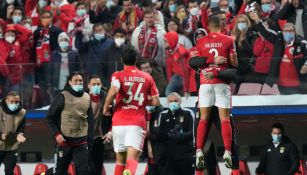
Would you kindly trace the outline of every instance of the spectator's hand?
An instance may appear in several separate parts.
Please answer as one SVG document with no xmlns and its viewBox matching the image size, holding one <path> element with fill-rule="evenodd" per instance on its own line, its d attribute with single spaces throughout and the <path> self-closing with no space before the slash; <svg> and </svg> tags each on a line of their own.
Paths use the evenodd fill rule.
<svg viewBox="0 0 307 175">
<path fill-rule="evenodd" d="M 213 72 L 202 72 L 205 78 L 210 80 L 214 78 Z"/>
<path fill-rule="evenodd" d="M 111 143 L 112 139 L 112 134 L 110 130 L 109 132 L 102 137 L 102 138 L 104 141 L 103 142 L 104 144 L 109 143 Z"/>
<path fill-rule="evenodd" d="M 23 143 L 27 140 L 26 139 L 23 134 L 24 133 L 19 133 L 17 136 L 17 140 L 19 143 Z"/>
<path fill-rule="evenodd" d="M 214 63 L 218 65 L 221 64 L 227 63 L 227 58 L 226 58 L 222 56 L 217 56 L 215 57 L 214 58 Z"/>
<path fill-rule="evenodd" d="M 5 132 L 4 131 L 1 135 L 1 140 L 6 140 L 7 136 L 7 133 Z"/>
<path fill-rule="evenodd" d="M 97 0 L 90 0 L 89 4 L 90 6 L 90 10 L 93 10 L 94 11 L 97 5 L 98 5 Z"/>
<path fill-rule="evenodd" d="M 203 10 L 207 9 L 208 6 L 208 2 L 202 2 L 200 5 L 200 9 Z"/>
<path fill-rule="evenodd" d="M 56 139 L 57 143 L 60 144 L 61 144 L 66 141 L 63 136 L 62 134 L 58 134 L 55 139 Z"/>
<path fill-rule="evenodd" d="M 301 69 L 300 72 L 302 74 L 306 74 L 307 72 L 307 65 L 304 64 Z"/>
<path fill-rule="evenodd" d="M 252 20 L 256 22 L 257 25 L 260 21 L 260 18 L 257 13 L 252 11 L 253 12 L 249 12 L 249 15 Z"/>
</svg>

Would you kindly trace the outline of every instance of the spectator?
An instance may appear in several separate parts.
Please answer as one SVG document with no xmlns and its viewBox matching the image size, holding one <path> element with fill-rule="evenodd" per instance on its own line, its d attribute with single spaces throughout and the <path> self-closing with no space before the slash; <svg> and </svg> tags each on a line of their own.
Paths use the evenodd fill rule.
<svg viewBox="0 0 307 175">
<path fill-rule="evenodd" d="M 222 12 L 225 12 L 226 16 L 226 23 L 229 24 L 231 23 L 231 21 L 233 18 L 232 10 L 230 6 L 229 7 L 229 3 L 228 0 L 221 0 L 218 2 L 218 6 Z"/>
<path fill-rule="evenodd" d="M 168 95 L 167 100 L 169 107 L 168 109 L 160 113 L 157 124 L 154 129 L 157 130 L 158 136 L 159 138 L 164 140 L 166 158 L 167 166 L 167 174 L 186 175 L 195 175 L 195 153 L 194 132 L 195 114 L 189 109 L 180 107 L 181 101 L 181 96 L 177 93 L 173 92 Z"/>
<path fill-rule="evenodd" d="M 12 23 L 12 15 L 13 11 L 15 8 L 16 7 L 12 4 L 10 4 L 9 6 L 8 4 L 6 11 L 6 16 L 2 19 L 5 19 L 6 23 L 8 24 Z"/>
<path fill-rule="evenodd" d="M 58 39 L 59 49 L 55 50 L 51 53 L 51 59 L 48 65 L 48 69 L 47 80 L 49 92 L 51 92 L 53 97 L 54 96 L 55 96 L 57 91 L 62 90 L 64 87 L 66 83 L 66 77 L 67 77 L 73 72 L 80 71 L 80 65 L 81 65 L 79 56 L 77 51 L 72 49 L 69 45 L 69 40 L 70 42 L 68 35 L 64 32 L 63 32 L 59 34 Z"/>
<path fill-rule="evenodd" d="M 52 4 L 51 3 L 52 10 L 55 16 L 53 23 L 54 25 L 58 27 L 62 30 L 66 32 L 68 31 L 68 27 L 70 22 L 73 22 L 73 20 L 76 15 L 76 13 L 74 5 L 68 3 L 67 0 L 54 0 Z"/>
<path fill-rule="evenodd" d="M 196 29 L 201 26 L 200 19 L 201 11 L 197 1 L 195 0 L 189 0 L 188 5 L 188 9 L 189 15 L 187 19 L 186 24 L 184 24 L 184 30 L 189 34 L 187 35 L 192 37 Z"/>
<path fill-rule="evenodd" d="M 165 95 L 169 95 L 171 92 L 175 92 L 180 93 L 184 92 L 184 94 L 187 98 L 189 95 L 189 83 L 188 60 L 189 52 L 180 44 L 178 42 L 178 34 L 175 32 L 169 32 L 164 36 L 165 41 L 166 53 L 166 72 L 168 83 L 168 84 L 165 91 Z"/>
<path fill-rule="evenodd" d="M 168 0 L 164 2 L 163 13 L 165 21 L 168 22 L 169 20 L 170 19 L 174 17 L 175 15 L 176 10 L 178 5 L 176 0 Z"/>
<path fill-rule="evenodd" d="M 112 15 L 112 16 L 116 17 L 122 10 L 122 8 L 123 7 L 119 6 L 119 0 L 107 0 L 106 5 L 106 6 L 109 10 Z"/>
<path fill-rule="evenodd" d="M 38 0 L 38 1 L 35 7 L 28 12 L 27 15 L 27 16 L 32 18 L 32 24 L 34 28 L 33 32 L 34 30 L 35 32 L 35 29 L 39 26 L 40 22 L 40 16 L 43 10 L 49 10 L 51 9 L 49 5 L 50 5 L 49 1 L 47 0 Z"/>
<path fill-rule="evenodd" d="M 105 56 L 106 52 L 111 45 L 113 44 L 113 40 L 106 37 L 106 31 L 105 26 L 101 23 L 95 23 L 93 27 L 93 37 L 88 41 L 84 41 L 83 38 L 83 34 L 76 37 L 76 47 L 79 51 L 80 52 L 88 52 L 86 61 L 85 59 L 84 61 L 86 65 L 86 71 L 87 75 L 96 74 L 102 76 L 102 63 L 106 60 L 101 60 L 102 56 Z"/>
<path fill-rule="evenodd" d="M 191 49 L 193 45 L 192 44 L 189 38 L 184 35 L 184 32 L 181 25 L 180 24 L 178 20 L 173 18 L 174 19 L 172 19 L 168 22 L 167 31 L 170 32 L 170 31 L 177 32 L 179 37 L 179 44 L 182 44 L 185 48 L 189 50 L 190 49 Z"/>
<path fill-rule="evenodd" d="M 278 17 L 279 13 L 280 5 L 277 1 L 269 0 L 261 0 L 261 17 L 264 18 L 269 18 L 275 22 L 279 21 L 278 20 Z"/>
<path fill-rule="evenodd" d="M 142 58 L 146 59 L 153 60 L 160 66 L 163 67 L 165 66 L 165 62 L 163 57 L 164 53 L 164 44 L 163 37 L 165 33 L 165 31 L 162 26 L 158 25 L 160 24 L 155 23 L 156 20 L 155 11 L 151 9 L 149 9 L 144 12 L 144 22 L 141 23 L 134 31 L 131 38 L 131 43 L 138 52 Z"/>
<path fill-rule="evenodd" d="M 127 33 L 129 37 L 128 38 L 129 40 L 132 34 L 132 33 L 141 21 L 142 19 L 143 13 L 138 7 L 134 7 L 134 6 L 131 0 L 124 0 L 123 3 L 123 10 L 118 14 L 113 26 L 113 28 L 114 30 L 120 27 L 124 29 Z"/>
<path fill-rule="evenodd" d="M 279 19 L 286 20 L 288 21 L 286 22 L 292 23 L 295 25 L 296 33 L 299 35 L 304 37 L 304 39 L 307 39 L 307 13 L 306 4 L 301 0 L 284 0 L 280 3 L 282 3 L 281 8 L 279 14 Z"/>
<path fill-rule="evenodd" d="M 4 52 L 0 52 L 0 97 L 2 98 L 4 94 L 3 94 L 5 86 L 5 78 L 7 74 L 8 76 L 8 69 L 6 65 L 5 55 Z M 5 21 L 0 18 L 0 48 L 4 48 L 5 46 L 4 33 L 6 26 Z"/>
<path fill-rule="evenodd" d="M 268 41 L 274 44 L 274 51 L 273 58 L 270 68 L 270 72 L 266 83 L 270 85 L 277 83 L 281 94 L 296 94 L 300 93 L 300 89 L 301 83 L 300 79 L 303 78 L 300 74 L 300 71 L 306 59 L 307 52 L 306 46 L 306 42 L 300 36 L 295 34 L 295 28 L 294 24 L 290 23 L 286 23 L 283 28 L 283 31 L 278 33 L 273 31 L 266 28 L 256 13 L 250 13 L 250 17 L 256 22 L 257 28 L 261 35 L 265 37 Z"/>
<path fill-rule="evenodd" d="M 113 23 L 115 18 L 116 17 L 112 15 L 109 10 L 106 6 L 106 1 L 104 0 L 89 0 L 90 8 L 89 14 L 90 16 L 90 22 L 94 24 L 99 23 L 103 23 L 101 24 L 108 23 Z"/>
<path fill-rule="evenodd" d="M 102 81 L 103 79 L 103 84 L 108 87 L 110 86 L 111 76 L 114 72 L 122 70 L 124 67 L 124 66 L 121 60 L 121 56 L 123 48 L 126 46 L 127 42 L 127 34 L 126 30 L 122 29 L 123 28 L 119 28 L 114 31 L 114 35 L 113 40 L 114 38 L 114 42 L 110 47 L 110 48 L 106 50 L 106 52 L 101 58 L 103 61 L 103 67 L 102 71 L 103 75 Z"/>
<path fill-rule="evenodd" d="M 141 3 L 142 10 L 144 11 L 144 12 L 149 10 L 153 10 L 155 18 L 154 24 L 159 24 L 164 30 L 165 28 L 164 16 L 163 15 L 159 10 L 155 9 L 154 3 L 153 5 L 152 0 L 142 0 Z"/>
<path fill-rule="evenodd" d="M 159 92 L 160 97 L 164 97 L 166 95 L 164 94 L 167 84 L 167 82 L 163 72 L 160 68 L 156 66 L 152 66 L 148 60 L 140 60 L 137 64 L 138 69 L 140 69 L 142 71 L 147 73 L 153 77 L 154 81 L 155 82 Z"/>
<path fill-rule="evenodd" d="M 27 139 L 24 137 L 25 127 L 25 118 L 26 110 L 22 106 L 20 96 L 16 91 L 10 91 L 6 96 L 0 103 L 0 128 L 1 132 L 0 145 L 0 163 L 4 163 L 5 169 L 5 174 L 10 175 L 14 174 L 14 169 L 17 162 L 18 148 L 20 143 L 24 143 Z"/>
<path fill-rule="evenodd" d="M 178 20 L 182 26 L 182 27 L 186 27 L 184 25 L 184 22 L 186 22 L 188 16 L 187 13 L 185 6 L 180 5 L 180 6 L 177 7 L 175 13 L 174 18 Z"/>
<path fill-rule="evenodd" d="M 24 16 L 24 14 L 22 8 L 18 7 L 15 7 L 12 13 L 12 23 L 14 24 L 18 24 L 23 20 Z"/>
<path fill-rule="evenodd" d="M 8 14 L 11 14 L 12 11 L 15 6 L 17 6 L 22 7 L 23 5 L 21 1 L 19 0 L 4 0 L 0 2 L 0 18 L 4 18 L 2 19 L 7 20 L 8 18 Z"/>
<path fill-rule="evenodd" d="M 269 141 L 264 147 L 260 162 L 256 170 L 256 173 L 263 173 L 267 175 L 295 175 L 299 168 L 299 153 L 296 144 L 292 142 L 286 134 L 283 125 L 279 123 L 272 124 L 271 137 L 273 137 Z"/>
</svg>

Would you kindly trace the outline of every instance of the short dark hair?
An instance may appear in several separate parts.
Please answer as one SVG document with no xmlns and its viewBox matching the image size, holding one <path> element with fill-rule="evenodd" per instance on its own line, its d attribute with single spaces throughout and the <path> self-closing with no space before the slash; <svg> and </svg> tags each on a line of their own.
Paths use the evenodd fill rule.
<svg viewBox="0 0 307 175">
<path fill-rule="evenodd" d="M 93 30 L 97 27 L 101 26 L 101 28 L 102 26 L 105 30 L 104 25 L 103 23 L 95 23 L 93 26 Z"/>
<path fill-rule="evenodd" d="M 138 54 L 137 56 L 137 52 L 133 46 L 129 45 L 127 46 L 123 49 L 123 50 L 121 54 L 122 62 L 123 60 L 124 65 L 135 65 L 137 58 Z"/>
<path fill-rule="evenodd" d="M 83 6 L 82 5 L 86 7 L 84 8 L 88 8 L 88 7 L 87 3 L 83 2 L 78 2 L 76 6 L 76 10 L 79 6 Z"/>
<path fill-rule="evenodd" d="M 142 0 L 140 4 L 141 7 L 152 7 L 153 3 L 152 4 L 152 0 Z"/>
<path fill-rule="evenodd" d="M 216 15 L 212 15 L 214 16 L 210 16 L 208 21 L 208 25 L 213 27 L 216 28 L 220 28 L 221 26 L 220 20 L 218 16 Z"/>
<path fill-rule="evenodd" d="M 120 33 L 126 35 L 127 34 L 126 30 L 122 29 L 124 28 L 119 27 L 115 29 L 114 32 L 114 36 L 116 33 Z"/>
<path fill-rule="evenodd" d="M 137 61 L 136 65 L 138 69 L 141 69 L 141 66 L 145 64 L 150 64 L 150 62 L 149 61 L 144 59 L 141 59 Z"/>
<path fill-rule="evenodd" d="M 6 97 L 11 96 L 20 96 L 18 92 L 16 91 L 9 91 L 6 96 Z"/>
<path fill-rule="evenodd" d="M 279 129 L 283 134 L 285 132 L 284 125 L 280 123 L 275 123 L 272 125 L 272 129 Z"/>
<path fill-rule="evenodd" d="M 53 17 L 53 13 L 49 10 L 43 10 L 40 15 L 41 16 L 46 13 L 48 13 L 52 19 Z"/>
<path fill-rule="evenodd" d="M 96 78 L 99 78 L 101 81 L 101 77 L 100 76 L 96 74 L 93 74 L 88 77 L 88 81 L 89 83 L 92 79 Z"/>
<path fill-rule="evenodd" d="M 149 8 L 144 11 L 144 16 L 147 14 L 155 14 L 155 11 L 151 8 Z"/>
<path fill-rule="evenodd" d="M 65 87 L 69 86 L 69 81 L 71 81 L 74 76 L 79 75 L 82 77 L 82 78 L 84 82 L 84 74 L 82 72 L 78 71 L 75 71 L 71 73 L 67 76 Z"/>
</svg>

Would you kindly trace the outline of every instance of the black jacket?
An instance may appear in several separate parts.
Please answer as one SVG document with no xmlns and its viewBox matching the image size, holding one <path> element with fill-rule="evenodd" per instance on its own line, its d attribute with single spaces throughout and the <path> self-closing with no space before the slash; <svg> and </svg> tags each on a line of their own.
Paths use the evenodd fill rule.
<svg viewBox="0 0 307 175">
<path fill-rule="evenodd" d="M 112 25 L 114 21 L 116 16 L 115 14 L 112 14 L 107 8 L 104 10 L 99 11 L 101 12 L 95 13 L 95 11 L 91 10 L 89 11 L 90 21 L 92 24 L 99 23 L 112 23 Z"/>
<path fill-rule="evenodd" d="M 298 171 L 300 163 L 299 162 L 299 153 L 297 147 L 287 136 L 283 136 L 281 143 L 275 148 L 275 144 L 274 146 L 272 139 L 265 145 L 262 156 L 261 155 L 261 160 L 256 170 L 256 173 L 264 173 L 267 175 L 293 175 Z"/>
<path fill-rule="evenodd" d="M 65 99 L 62 93 L 58 93 L 55 98 L 51 104 L 47 113 L 47 115 L 46 119 L 48 124 L 51 129 L 53 136 L 55 136 L 59 133 L 61 133 L 61 114 L 65 104 Z M 67 137 L 63 135 L 64 139 L 66 140 L 68 144 L 75 145 L 77 145 L 84 142 L 88 142 L 88 144 L 92 144 L 94 130 L 93 132 L 94 124 L 94 119 L 92 110 L 91 106 L 90 106 L 87 113 L 88 117 L 87 119 L 88 121 L 88 135 L 87 137 L 73 138 Z M 82 97 L 84 92 L 80 92 L 78 93 L 72 90 L 73 89 L 69 86 L 68 86 L 64 88 L 64 89 L 76 97 Z"/>
<path fill-rule="evenodd" d="M 195 119 L 195 115 L 192 110 L 186 108 L 182 108 L 177 111 L 173 114 L 169 109 L 161 112 L 157 121 L 154 128 L 156 134 L 157 133 L 156 137 L 162 140 L 165 145 L 166 158 L 173 160 L 178 160 L 195 157 L 195 135 L 194 129 Z"/>
</svg>

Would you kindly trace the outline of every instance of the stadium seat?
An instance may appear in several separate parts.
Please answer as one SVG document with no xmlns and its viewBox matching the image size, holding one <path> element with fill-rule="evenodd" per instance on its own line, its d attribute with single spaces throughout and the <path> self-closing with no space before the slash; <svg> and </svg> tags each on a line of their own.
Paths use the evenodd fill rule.
<svg viewBox="0 0 307 175">
<path fill-rule="evenodd" d="M 298 172 L 294 175 L 307 175 L 306 173 L 307 173 L 306 161 L 302 160 L 300 160 L 300 166 Z"/>
<path fill-rule="evenodd" d="M 75 167 L 73 163 L 71 163 L 68 168 L 68 175 L 76 175 Z"/>
<path fill-rule="evenodd" d="M 37 164 L 35 168 L 34 175 L 40 175 L 48 170 L 48 166 L 46 164 L 40 163 L 38 164 Z"/>
<path fill-rule="evenodd" d="M 247 162 L 243 160 L 242 160 L 239 162 L 239 166 L 240 174 L 249 175 L 251 175 Z"/>
<path fill-rule="evenodd" d="M 16 165 L 14 169 L 14 175 L 22 175 L 20 166 L 18 165 Z"/>
<path fill-rule="evenodd" d="M 277 84 L 274 84 L 273 87 L 268 86 L 270 85 L 264 84 L 261 91 L 261 95 L 280 95 L 280 94 Z"/>
<path fill-rule="evenodd" d="M 262 88 L 262 84 L 256 83 L 242 83 L 239 88 L 238 93 L 238 95 L 260 95 L 260 94 Z"/>
</svg>

